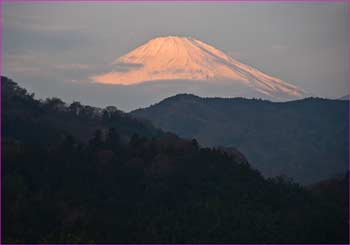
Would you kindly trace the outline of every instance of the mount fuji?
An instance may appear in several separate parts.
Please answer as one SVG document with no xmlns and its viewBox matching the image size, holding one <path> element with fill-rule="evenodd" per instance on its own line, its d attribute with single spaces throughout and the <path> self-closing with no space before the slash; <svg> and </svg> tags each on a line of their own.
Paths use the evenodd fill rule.
<svg viewBox="0 0 350 245">
<path fill-rule="evenodd" d="M 238 96 L 254 96 L 272 99 L 282 100 L 287 99 L 296 99 L 304 97 L 305 93 L 303 89 L 297 86 L 272 76 L 266 74 L 248 65 L 242 63 L 218 49 L 197 39 L 186 37 L 169 36 L 167 37 L 160 37 L 150 40 L 145 44 L 120 57 L 113 62 L 111 71 L 91 77 L 96 83 L 123 85 L 136 85 L 149 83 L 151 81 L 155 82 L 178 81 L 185 82 L 196 81 L 197 87 L 202 83 L 210 86 L 224 84 L 226 89 L 232 91 L 227 95 Z"/>
</svg>

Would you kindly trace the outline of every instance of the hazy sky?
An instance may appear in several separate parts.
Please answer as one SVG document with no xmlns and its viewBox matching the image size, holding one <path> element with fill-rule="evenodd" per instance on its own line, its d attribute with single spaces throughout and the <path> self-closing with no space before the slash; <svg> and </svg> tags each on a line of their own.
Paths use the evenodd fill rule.
<svg viewBox="0 0 350 245">
<path fill-rule="evenodd" d="M 156 92 L 142 88 L 126 88 L 122 86 L 102 85 L 91 84 L 88 80 L 90 76 L 110 70 L 110 64 L 118 57 L 157 36 L 177 35 L 194 37 L 210 44 L 230 54 L 237 59 L 267 73 L 299 86 L 316 96 L 336 98 L 348 94 L 346 77 L 347 69 L 346 45 L 347 41 L 347 3 L 240 3 L 236 2 L 222 3 L 125 3 L 121 2 L 67 3 L 16 3 L 2 3 L 3 20 L 2 67 L 3 73 L 40 97 L 57 96 L 67 101 L 78 100 L 88 104 L 103 106 L 110 104 L 126 110 L 148 105 L 170 95 L 172 92 L 160 90 Z"/>
</svg>

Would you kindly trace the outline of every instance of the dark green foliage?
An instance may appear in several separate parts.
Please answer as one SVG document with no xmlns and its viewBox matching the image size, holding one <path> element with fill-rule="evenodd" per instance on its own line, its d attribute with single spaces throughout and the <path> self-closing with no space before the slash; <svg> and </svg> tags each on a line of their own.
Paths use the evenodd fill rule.
<svg viewBox="0 0 350 245">
<path fill-rule="evenodd" d="M 159 103 L 147 108 L 134 111 L 131 115 L 151 121 L 156 126 L 166 131 L 170 131 L 186 138 L 196 138 L 200 144 L 207 146 L 223 146 L 236 148 L 246 156 L 255 168 L 262 172 L 265 176 L 288 175 L 298 182 L 304 184 L 308 184 L 332 177 L 337 174 L 348 171 L 349 153 L 349 102 L 347 101 L 311 98 L 295 101 L 280 103 L 254 99 L 234 98 L 230 99 L 218 98 L 202 98 L 192 95 L 185 94 L 168 98 Z"/>
<path fill-rule="evenodd" d="M 192 147 L 192 143 L 178 139 L 177 145 L 167 145 L 167 139 L 149 140 L 135 136 L 128 146 L 116 149 L 110 147 L 108 138 L 100 144 L 96 145 L 93 140 L 87 146 L 76 143 L 72 137 L 67 136 L 60 145 L 53 148 L 36 145 L 17 144 L 8 142 L 4 145 L 3 188 L 3 235 L 6 242 L 49 242 L 148 243 L 166 242 L 187 243 L 256 243 L 260 242 L 297 243 L 346 243 L 348 224 L 343 212 L 338 211 L 339 203 L 334 199 L 327 199 L 321 194 L 314 195 L 296 184 L 282 178 L 264 179 L 258 172 L 251 169 L 247 163 L 238 164 L 229 156 L 218 150 Z"/>
<path fill-rule="evenodd" d="M 152 137 L 160 135 L 162 132 L 154 128 L 150 123 L 135 119 L 129 115 L 120 111 L 115 108 L 110 106 L 103 109 L 82 105 L 78 102 L 74 102 L 68 106 L 58 98 L 47 99 L 43 102 L 33 99 L 34 95 L 29 95 L 25 89 L 19 87 L 16 83 L 5 77 L 1 77 L 3 105 L 4 110 L 2 114 L 3 122 L 3 137 L 8 138 L 19 139 L 26 142 L 47 143 L 52 139 L 57 139 L 62 137 L 62 135 L 67 133 L 71 134 L 80 141 L 87 142 L 92 136 L 96 130 L 105 130 L 109 128 L 118 128 L 120 139 L 126 141 L 135 133 L 144 136 Z"/>
<path fill-rule="evenodd" d="M 67 129 L 69 123 L 77 123 L 71 117 L 80 119 L 81 110 L 67 111 L 57 110 L 56 106 L 44 109 L 42 103 L 29 99 L 25 104 L 26 93 L 21 93 L 15 105 L 3 100 L 3 109 L 8 125 L 4 127 L 2 170 L 2 234 L 5 243 L 312 243 L 348 243 L 348 223 L 343 211 L 348 202 L 344 193 L 348 191 L 346 180 L 334 187 L 332 193 L 323 189 L 310 191 L 284 177 L 265 179 L 258 171 L 251 169 L 247 161 L 238 152 L 219 149 L 201 148 L 195 140 L 183 140 L 172 134 L 134 134 L 123 140 L 126 130 L 117 119 L 110 119 L 109 112 L 104 113 L 105 119 L 94 119 L 91 115 L 81 122 L 81 130 L 89 131 L 83 124 L 96 123 L 111 120 L 112 127 L 106 128 L 102 126 L 90 134 L 90 140 L 85 141 L 73 136 Z M 11 128 L 8 118 L 13 118 L 15 113 L 19 116 L 26 111 L 30 119 L 27 124 L 18 124 Z M 38 113 L 41 125 L 37 129 L 33 113 Z M 129 126 L 129 133 L 141 124 L 136 121 Z M 68 125 L 50 122 L 64 119 L 59 117 L 64 117 Z M 31 130 L 32 138 L 26 130 Z"/>
</svg>

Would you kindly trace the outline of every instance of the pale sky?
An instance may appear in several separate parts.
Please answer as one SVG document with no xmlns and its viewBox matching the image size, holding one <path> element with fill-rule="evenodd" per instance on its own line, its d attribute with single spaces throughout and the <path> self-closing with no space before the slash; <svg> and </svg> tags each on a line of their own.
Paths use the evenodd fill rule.
<svg viewBox="0 0 350 245">
<path fill-rule="evenodd" d="M 46 3 L 2 3 L 2 74 L 11 78 L 29 90 L 35 92 L 38 98 L 57 96 L 68 102 L 77 100 L 87 104 L 99 106 L 114 105 L 126 111 L 154 103 L 176 92 L 197 92 L 192 89 L 188 91 L 180 86 L 175 90 L 160 89 L 156 91 L 149 88 L 91 84 L 89 77 L 109 71 L 111 62 L 142 44 L 155 37 L 173 35 L 194 37 L 220 49 L 242 62 L 257 68 L 269 74 L 301 87 L 313 95 L 322 97 L 337 98 L 347 94 L 347 4 L 343 3 L 280 3 L 276 2 L 262 3 L 219 2 L 215 3 L 153 2 L 140 3 L 110 2 L 70 3 L 66 2 Z M 217 95 L 228 96 L 218 88 Z"/>
</svg>

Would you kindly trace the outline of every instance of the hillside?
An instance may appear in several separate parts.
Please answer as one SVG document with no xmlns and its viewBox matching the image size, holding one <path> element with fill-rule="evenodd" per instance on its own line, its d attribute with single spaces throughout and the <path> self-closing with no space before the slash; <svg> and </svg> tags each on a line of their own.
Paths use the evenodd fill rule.
<svg viewBox="0 0 350 245">
<path fill-rule="evenodd" d="M 200 147 L 195 139 L 185 140 L 169 133 L 163 133 L 146 124 L 117 111 L 109 114 L 108 110 L 101 113 L 95 108 L 93 114 L 85 114 L 86 107 L 65 106 L 57 99 L 38 101 L 9 79 L 2 78 L 2 115 L 4 125 L 2 129 L 2 243 L 198 243 L 348 243 L 348 221 L 343 211 L 344 201 L 343 190 L 348 190 L 347 182 L 331 187 L 341 190 L 334 192 L 332 200 L 322 189 L 314 193 L 283 177 L 265 179 L 258 171 L 252 169 L 242 154 L 234 150 L 217 149 Z M 90 136 L 92 129 L 97 130 Z"/>
<path fill-rule="evenodd" d="M 50 139 L 55 138 L 61 138 L 65 134 L 70 134 L 83 142 L 87 142 L 93 135 L 96 130 L 100 130 L 104 131 L 110 128 L 118 128 L 118 132 L 125 141 L 129 140 L 133 134 L 151 137 L 160 135 L 162 132 L 154 128 L 150 123 L 141 120 L 137 120 L 113 106 L 109 106 L 103 109 L 80 104 L 78 101 L 68 105 L 58 98 L 49 98 L 44 101 L 41 101 L 34 98 L 34 94 L 30 94 L 11 80 L 5 77 L 1 77 L 2 94 L 4 111 L 2 111 L 3 125 L 3 138 L 9 138 L 24 141 L 27 143 L 50 143 Z"/>
<path fill-rule="evenodd" d="M 285 175 L 292 177 L 295 181 L 306 184 L 313 183 L 347 171 L 348 167 L 349 143 L 349 104 L 345 101 L 310 98 L 294 101 L 279 103 L 255 99 L 234 98 L 230 99 L 218 98 L 202 98 L 187 94 L 182 94 L 166 99 L 150 107 L 131 112 L 132 116 L 149 120 L 156 126 L 164 130 L 173 132 L 184 138 L 196 138 L 200 144 L 207 146 L 216 146 L 235 147 L 244 154 L 252 165 L 266 176 Z"/>
</svg>

